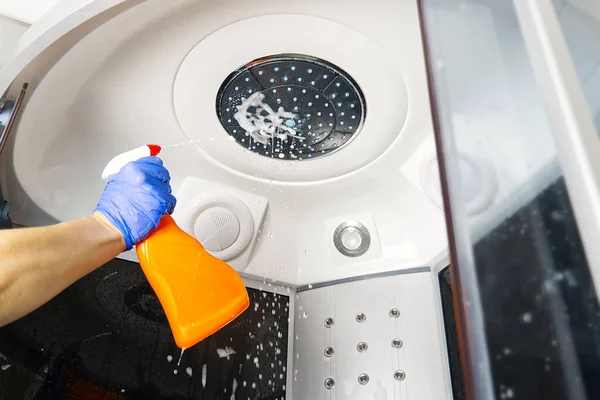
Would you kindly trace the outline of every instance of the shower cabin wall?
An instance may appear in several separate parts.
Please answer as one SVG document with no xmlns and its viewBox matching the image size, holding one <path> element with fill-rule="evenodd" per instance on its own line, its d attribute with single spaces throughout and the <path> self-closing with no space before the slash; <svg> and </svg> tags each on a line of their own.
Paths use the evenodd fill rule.
<svg viewBox="0 0 600 400">
<path fill-rule="evenodd" d="M 132 0 L 124 2 L 90 2 L 67 2 L 44 17 L 20 40 L 18 54 L 0 74 L 2 90 L 15 79 L 11 94 L 26 80 L 31 86 L 20 119 L 2 156 L 1 180 L 11 202 L 16 223 L 34 226 L 87 215 L 104 187 L 99 176 L 106 162 L 116 154 L 146 143 L 159 142 L 164 148 L 161 155 L 172 174 L 172 183 L 179 202 L 175 215 L 182 227 L 194 228 L 187 217 L 203 200 L 236 198 L 247 206 L 252 233 L 249 247 L 228 262 L 245 275 L 248 286 L 259 290 L 265 299 L 278 281 L 288 286 L 277 290 L 291 297 L 288 324 L 288 353 L 287 398 L 312 399 L 316 396 L 361 399 L 368 395 L 438 400 L 451 397 L 437 274 L 447 264 L 445 226 L 442 210 L 434 205 L 401 168 L 432 132 L 417 1 L 323 1 L 254 2 L 251 10 L 245 2 Z M 254 59 L 285 53 L 300 53 L 333 63 L 355 80 L 366 97 L 366 119 L 358 136 L 342 149 L 319 159 L 294 162 L 262 157 L 232 141 L 220 123 L 215 109 L 218 89 L 229 74 Z M 339 253 L 332 237 L 340 223 L 359 223 L 370 232 L 370 249 L 361 257 L 348 257 Z M 112 271 L 102 278 L 117 306 L 125 288 L 117 285 L 123 278 Z M 346 337 L 343 333 L 361 323 L 358 333 L 371 346 L 367 354 L 358 354 L 354 336 Z M 332 331 L 336 355 L 324 361 L 323 338 Z M 261 35 L 248 43 L 248 32 L 293 26 L 277 35 Z M 323 313 L 328 309 L 337 326 L 327 331 Z M 106 268 L 76 284 L 92 284 Z M 357 322 L 356 313 L 364 311 L 367 321 Z M 257 302 L 250 307 L 256 312 L 266 311 Z M 381 324 L 388 326 L 389 335 L 382 335 Z M 171 337 L 161 336 L 162 343 L 168 346 Z M 111 305 L 104 311 L 116 318 Z M 131 312 L 125 319 L 138 322 Z M 337 383 L 327 388 L 329 377 Z"/>
<path fill-rule="evenodd" d="M 266 212 L 254 217 L 255 232 L 242 260 L 229 260 L 242 273 L 295 286 L 428 265 L 433 258 L 446 250 L 444 215 L 400 170 L 404 163 L 432 133 L 416 1 L 400 2 L 380 0 L 377 14 L 363 15 L 364 2 L 305 2 L 256 2 L 251 10 L 234 2 L 150 1 L 113 1 L 113 7 L 97 2 L 67 2 L 46 14 L 21 40 L 17 57 L 0 74 L 0 86 L 7 87 L 14 78 L 13 92 L 26 78 L 32 87 L 3 158 L 2 178 L 16 223 L 24 225 L 46 224 L 88 214 L 102 191 L 100 171 L 112 156 L 145 143 L 157 142 L 165 147 L 161 155 L 172 173 L 175 194 L 183 190 L 185 178 L 197 178 L 258 197 L 269 204 Z M 215 114 L 218 87 L 232 71 L 257 58 L 289 52 L 304 53 L 336 64 L 356 80 L 366 96 L 367 114 L 362 130 L 349 145 L 329 156 L 300 162 L 272 160 L 247 151 L 230 140 Z M 363 257 L 349 258 L 341 255 L 332 243 L 335 227 L 353 219 L 370 229 L 371 247 Z M 279 24 L 296 26 L 283 35 L 253 42 L 253 46 L 238 46 L 245 32 L 254 29 L 271 29 Z M 194 199 L 180 197 L 175 216 L 183 226 L 188 222 L 182 212 Z"/>
</svg>

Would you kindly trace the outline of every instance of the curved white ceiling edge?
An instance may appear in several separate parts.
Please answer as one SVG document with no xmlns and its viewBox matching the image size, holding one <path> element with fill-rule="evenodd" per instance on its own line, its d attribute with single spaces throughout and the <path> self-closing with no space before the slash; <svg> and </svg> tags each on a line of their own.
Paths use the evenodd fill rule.
<svg viewBox="0 0 600 400">
<path fill-rule="evenodd" d="M 17 1 L 11 0 L 0 0 L 0 14 L 20 21 L 28 24 L 32 24 L 35 22 L 50 9 L 60 2 L 64 2 L 67 0 L 21 0 Z"/>
<path fill-rule="evenodd" d="M 45 50 L 75 28 L 87 21 L 116 6 L 131 0 L 72 0 L 68 2 L 61 2 L 56 5 L 56 12 L 49 12 L 33 25 L 20 41 L 17 52 L 14 57 L 0 72 L 0 93 L 4 93 L 9 88 L 11 84 L 30 63 Z M 72 44 L 77 41 L 73 39 Z M 23 82 L 15 82 L 18 84 Z"/>
<path fill-rule="evenodd" d="M 20 39 L 17 46 L 17 51 L 21 51 L 37 38 L 41 36 L 46 31 L 54 26 L 61 21 L 65 20 L 68 16 L 77 12 L 92 3 L 95 0 L 51 0 L 48 8 L 45 4 L 39 9 L 29 15 L 31 27 Z M 35 3 L 45 3 L 45 0 L 27 0 L 23 2 Z"/>
</svg>

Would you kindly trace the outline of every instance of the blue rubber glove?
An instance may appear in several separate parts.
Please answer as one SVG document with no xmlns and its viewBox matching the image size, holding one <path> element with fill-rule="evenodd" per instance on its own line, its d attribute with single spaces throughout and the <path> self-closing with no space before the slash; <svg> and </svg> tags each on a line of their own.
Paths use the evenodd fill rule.
<svg viewBox="0 0 600 400">
<path fill-rule="evenodd" d="M 158 225 L 161 218 L 167 213 L 172 213 L 176 203 L 175 197 L 171 194 L 170 177 L 168 170 L 163 166 L 162 160 L 157 157 L 144 157 L 136 161 L 128 163 L 108 182 L 94 212 L 100 212 L 124 235 L 127 251 L 136 244 L 147 237 Z"/>
</svg>

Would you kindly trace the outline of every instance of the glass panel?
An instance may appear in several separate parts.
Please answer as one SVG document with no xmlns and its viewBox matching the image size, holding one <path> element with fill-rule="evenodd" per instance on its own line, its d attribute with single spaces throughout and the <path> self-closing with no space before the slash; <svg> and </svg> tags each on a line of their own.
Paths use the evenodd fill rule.
<svg viewBox="0 0 600 400">
<path fill-rule="evenodd" d="M 596 125 L 597 130 L 600 130 L 600 47 L 597 43 L 600 43 L 600 3 L 596 0 L 553 0 L 553 4 L 567 44 L 583 88 L 589 108 Z"/>
<path fill-rule="evenodd" d="M 512 1 L 483 0 L 470 2 L 455 0 L 422 0 L 434 116 L 446 202 L 447 220 L 451 228 L 452 269 L 462 305 L 458 322 L 461 335 L 463 368 L 468 368 L 466 391 L 473 398 L 496 398 L 593 399 L 600 395 L 600 387 L 594 377 L 600 367 L 600 309 L 557 157 L 557 151 L 526 50 Z"/>
</svg>

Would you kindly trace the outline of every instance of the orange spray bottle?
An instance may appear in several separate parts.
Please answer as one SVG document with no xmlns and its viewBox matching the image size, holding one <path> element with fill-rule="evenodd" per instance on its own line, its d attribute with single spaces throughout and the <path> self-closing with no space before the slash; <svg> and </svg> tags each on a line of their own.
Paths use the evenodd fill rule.
<svg viewBox="0 0 600 400">
<path fill-rule="evenodd" d="M 219 330 L 233 320 L 249 307 L 248 293 L 242 280 L 235 270 L 225 263 L 209 254 L 197 240 L 179 228 L 170 215 L 165 215 L 161 220 L 157 229 L 135 247 L 139 262 L 145 275 L 156 294 L 165 312 L 176 343 L 182 349 L 189 348 Z M 157 145 L 146 145 L 118 155 L 108 163 L 102 174 L 105 181 L 115 174 L 126 164 L 146 156 L 156 156 L 162 149 Z"/>
</svg>

